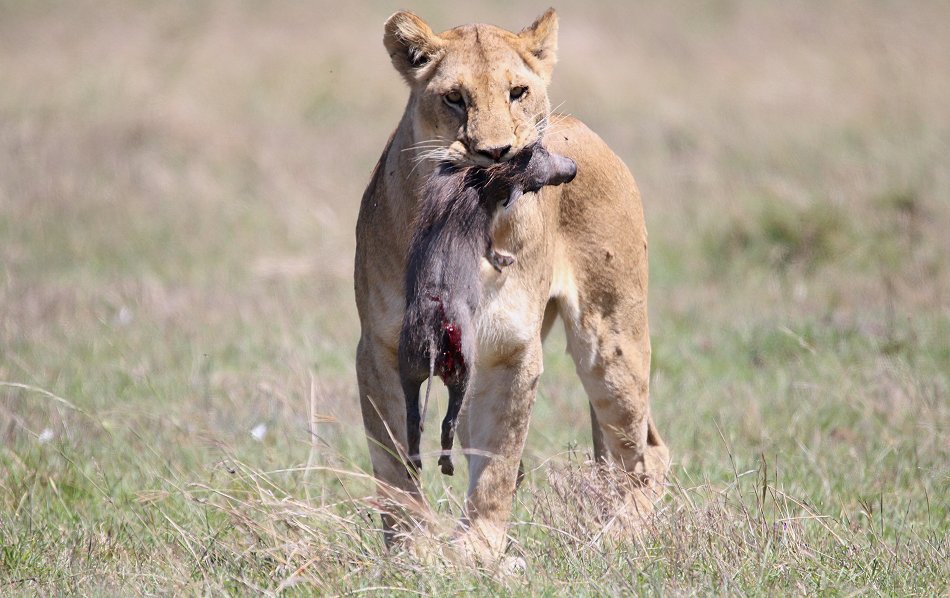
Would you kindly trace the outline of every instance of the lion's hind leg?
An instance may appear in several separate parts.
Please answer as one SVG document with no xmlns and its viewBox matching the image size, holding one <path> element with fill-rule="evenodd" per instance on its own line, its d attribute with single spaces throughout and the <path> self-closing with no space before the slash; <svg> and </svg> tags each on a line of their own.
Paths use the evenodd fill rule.
<svg viewBox="0 0 950 598">
<path fill-rule="evenodd" d="M 669 464 L 669 452 L 652 421 L 649 399 L 650 345 L 646 316 L 646 304 L 617 290 L 618 296 L 605 303 L 561 308 L 568 338 L 568 347 L 589 400 L 592 418 L 595 457 L 599 463 L 609 459 L 629 474 L 634 485 L 646 499 L 637 503 L 648 510 L 652 500 L 661 494 Z M 610 309 L 600 310 L 601 305 L 609 305 Z"/>
</svg>

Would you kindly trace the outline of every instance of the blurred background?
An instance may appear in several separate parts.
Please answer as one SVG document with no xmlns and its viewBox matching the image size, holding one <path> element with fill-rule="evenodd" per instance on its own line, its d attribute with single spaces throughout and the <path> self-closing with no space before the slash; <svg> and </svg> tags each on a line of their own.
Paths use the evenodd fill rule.
<svg viewBox="0 0 950 598">
<path fill-rule="evenodd" d="M 0 2 L 0 511 L 4 544 L 47 542 L 34 563 L 15 550 L 5 563 L 9 573 L 57 561 L 57 545 L 141 524 L 143 506 L 156 501 L 186 530 L 193 512 L 170 496 L 189 482 L 215 483 L 220 461 L 233 458 L 265 470 L 303 463 L 311 453 L 311 420 L 316 426 L 322 460 L 345 467 L 369 467 L 357 403 L 354 356 L 359 330 L 352 290 L 355 221 L 363 189 L 409 94 L 381 46 L 383 21 L 397 8 L 413 9 L 437 31 L 478 20 L 518 31 L 548 6 L 495 2 L 389 4 L 382 2 Z M 551 103 L 587 122 L 628 164 L 641 189 L 650 237 L 654 415 L 673 452 L 675 476 L 715 484 L 765 459 L 780 460 L 780 484 L 843 518 L 877 495 L 946 542 L 950 411 L 950 233 L 950 5 L 944 2 L 711 1 L 560 3 L 560 59 L 550 91 Z M 526 457 L 530 471 L 573 450 L 590 451 L 586 401 L 557 331 L 551 339 Z"/>
</svg>

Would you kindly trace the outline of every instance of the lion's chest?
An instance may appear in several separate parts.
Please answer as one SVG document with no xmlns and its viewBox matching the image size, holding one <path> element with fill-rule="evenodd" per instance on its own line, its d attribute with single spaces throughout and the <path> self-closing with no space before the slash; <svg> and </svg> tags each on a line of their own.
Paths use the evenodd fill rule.
<svg viewBox="0 0 950 598">
<path fill-rule="evenodd" d="M 534 307 L 538 302 L 533 293 L 529 293 L 526 287 L 509 279 L 496 286 L 487 283 L 475 320 L 477 353 L 477 362 L 495 361 L 498 356 L 509 354 L 526 345 L 538 334 L 538 316 Z"/>
<path fill-rule="evenodd" d="M 550 283 L 550 261 L 544 236 L 543 215 L 540 206 L 540 197 L 531 194 L 525 196 L 514 210 L 497 218 L 493 236 L 495 250 L 512 255 L 517 262 L 498 273 L 485 258 L 481 260 L 480 271 L 482 283 L 482 296 L 476 316 L 476 336 L 478 361 L 495 361 L 497 357 L 509 354 L 530 343 L 538 336 L 541 317 Z"/>
</svg>

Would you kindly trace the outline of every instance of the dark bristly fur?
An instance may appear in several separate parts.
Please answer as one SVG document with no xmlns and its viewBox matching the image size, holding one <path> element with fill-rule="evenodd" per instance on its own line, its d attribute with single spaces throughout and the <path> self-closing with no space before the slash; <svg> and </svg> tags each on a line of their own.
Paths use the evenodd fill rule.
<svg viewBox="0 0 950 598">
<path fill-rule="evenodd" d="M 443 474 L 452 475 L 454 470 L 450 454 L 453 444 L 456 421 L 466 392 L 471 367 L 474 361 L 474 316 L 481 294 L 480 263 L 485 256 L 496 270 L 511 264 L 514 258 L 496 253 L 492 247 L 491 226 L 500 204 L 508 207 L 524 193 L 537 191 L 544 185 L 558 185 L 574 179 L 576 164 L 568 158 L 547 152 L 539 142 L 527 147 L 509 161 L 486 168 L 440 164 L 428 182 L 407 260 L 406 279 L 406 309 L 398 347 L 399 370 L 406 403 L 409 464 L 412 470 L 421 470 L 420 439 L 432 376 L 439 375 L 449 389 L 449 403 L 441 432 L 442 454 L 439 461 Z M 420 386 L 429 379 L 422 415 L 419 409 Z"/>
</svg>

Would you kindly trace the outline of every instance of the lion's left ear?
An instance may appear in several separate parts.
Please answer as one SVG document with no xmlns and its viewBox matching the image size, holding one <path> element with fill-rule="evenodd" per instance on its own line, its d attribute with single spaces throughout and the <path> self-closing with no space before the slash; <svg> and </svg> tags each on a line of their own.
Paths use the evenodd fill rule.
<svg viewBox="0 0 950 598">
<path fill-rule="evenodd" d="M 539 75 L 543 78 L 546 83 L 550 83 L 554 66 L 557 61 L 558 19 L 555 9 L 549 8 L 546 12 L 536 19 L 532 24 L 525 28 L 518 34 L 530 56 L 529 63 Z"/>
</svg>

